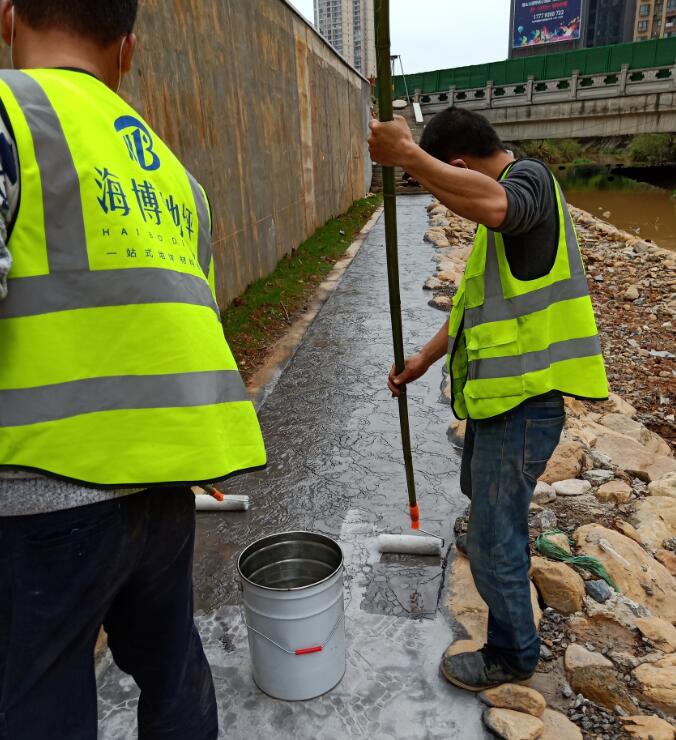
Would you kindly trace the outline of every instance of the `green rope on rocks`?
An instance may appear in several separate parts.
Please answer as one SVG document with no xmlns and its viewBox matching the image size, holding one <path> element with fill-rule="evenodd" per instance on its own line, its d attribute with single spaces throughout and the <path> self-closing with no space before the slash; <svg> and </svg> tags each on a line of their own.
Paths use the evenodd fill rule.
<svg viewBox="0 0 676 740">
<path fill-rule="evenodd" d="M 618 588 L 599 559 L 593 556 L 575 556 L 571 555 L 547 537 L 551 535 L 566 534 L 559 530 L 549 530 L 539 535 L 535 543 L 536 550 L 544 556 L 554 560 L 562 561 L 570 565 L 574 565 L 587 570 L 594 575 L 602 579 L 611 587 L 619 592 Z"/>
</svg>

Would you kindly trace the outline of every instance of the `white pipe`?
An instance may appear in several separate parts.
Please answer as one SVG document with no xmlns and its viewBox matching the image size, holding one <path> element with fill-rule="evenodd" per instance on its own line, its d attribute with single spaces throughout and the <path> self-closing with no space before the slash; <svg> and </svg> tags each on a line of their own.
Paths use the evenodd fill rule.
<svg viewBox="0 0 676 740">
<path fill-rule="evenodd" d="M 400 535 L 383 534 L 378 537 L 378 550 L 382 553 L 395 553 L 408 554 L 429 555 L 436 556 L 441 555 L 442 547 L 442 539 L 430 536 Z"/>
<path fill-rule="evenodd" d="M 198 487 L 192 487 L 195 494 L 195 503 L 197 511 L 248 511 L 250 504 L 250 498 L 246 495 L 225 495 L 221 502 Z"/>
</svg>

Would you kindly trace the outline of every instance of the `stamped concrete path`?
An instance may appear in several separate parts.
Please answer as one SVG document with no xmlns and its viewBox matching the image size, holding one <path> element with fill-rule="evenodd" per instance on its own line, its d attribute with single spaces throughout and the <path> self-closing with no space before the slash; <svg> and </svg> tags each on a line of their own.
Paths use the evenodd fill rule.
<svg viewBox="0 0 676 740">
<path fill-rule="evenodd" d="M 388 309 L 383 217 L 379 219 L 335 292 L 329 298 L 260 410 L 270 461 L 268 470 L 228 483 L 228 492 L 251 495 L 253 510 L 244 514 L 200 514 L 195 572 L 197 621 L 213 671 L 218 697 L 222 736 L 236 740 L 265 738 L 337 740 L 341 738 L 475 740 L 486 737 L 480 721 L 481 709 L 475 698 L 448 685 L 438 673 L 439 657 L 453 637 L 452 622 L 443 609 L 445 560 L 378 555 L 374 546 L 378 532 L 405 532 L 408 522 L 396 403 L 386 390 L 386 374 L 391 362 L 391 334 Z M 238 606 L 235 554 L 250 542 L 271 532 L 307 528 L 339 539 L 346 556 L 347 645 L 348 667 L 343 683 L 327 695 L 308 702 L 284 703 L 262 695 L 251 679 L 247 639 Z M 450 539 L 453 521 L 467 505 L 458 487 L 459 458 L 445 437 L 451 410 L 439 401 L 441 373 L 436 367 L 410 390 L 414 459 L 424 528 Z M 443 323 L 443 314 L 427 305 L 430 295 L 420 288 L 432 271 L 432 249 L 421 240 L 427 225 L 427 196 L 403 196 L 398 199 L 402 301 L 408 353 L 419 347 Z M 108 740 L 134 738 L 137 691 L 132 680 L 105 662 L 99 672 L 101 738 Z"/>
</svg>

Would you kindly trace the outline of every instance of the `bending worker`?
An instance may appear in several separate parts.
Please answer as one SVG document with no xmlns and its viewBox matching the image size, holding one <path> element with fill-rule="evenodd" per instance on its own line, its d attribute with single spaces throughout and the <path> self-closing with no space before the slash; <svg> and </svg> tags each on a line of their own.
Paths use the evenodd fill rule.
<svg viewBox="0 0 676 740">
<path fill-rule="evenodd" d="M 132 62 L 137 0 L 1 0 L 2 37 L 12 48 L 13 63 L 22 71 L 0 71 L 0 606 L 0 737 L 15 740 L 96 739 L 97 708 L 93 650 L 103 624 L 115 662 L 139 684 L 138 736 L 143 740 L 206 740 L 218 737 L 213 679 L 193 620 L 192 585 L 195 502 L 189 486 L 265 465 L 265 453 L 257 418 L 224 337 L 215 296 L 210 209 L 204 190 L 137 112 L 115 93 Z"/>
<path fill-rule="evenodd" d="M 454 299 L 450 319 L 421 351 L 407 359 L 403 373 L 390 372 L 389 388 L 396 397 L 402 386 L 422 376 L 432 364 L 449 352 L 453 411 L 459 419 L 468 418 L 461 472 L 461 489 L 472 501 L 466 548 L 477 589 L 489 608 L 487 639 L 483 649 L 442 658 L 442 672 L 449 681 L 472 692 L 531 677 L 539 660 L 540 646 L 532 612 L 530 591 L 528 513 L 534 487 L 559 441 L 564 421 L 563 395 L 592 399 L 607 398 L 607 383 L 596 325 L 575 230 L 561 189 L 543 162 L 530 159 L 515 161 L 485 118 L 468 110 L 450 108 L 436 115 L 428 124 L 418 147 L 405 121 L 400 117 L 389 123 L 371 122 L 370 148 L 373 160 L 384 165 L 402 167 L 455 213 L 479 224 L 463 280 Z"/>
</svg>

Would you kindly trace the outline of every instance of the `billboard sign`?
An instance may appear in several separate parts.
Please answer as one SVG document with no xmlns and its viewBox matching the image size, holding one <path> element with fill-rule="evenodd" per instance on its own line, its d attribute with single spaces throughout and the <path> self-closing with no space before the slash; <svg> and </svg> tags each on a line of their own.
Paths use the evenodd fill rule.
<svg viewBox="0 0 676 740">
<path fill-rule="evenodd" d="M 512 44 L 513 48 L 519 48 L 579 39 L 581 34 L 581 26 L 582 0 L 515 0 L 513 34 Z"/>
</svg>

